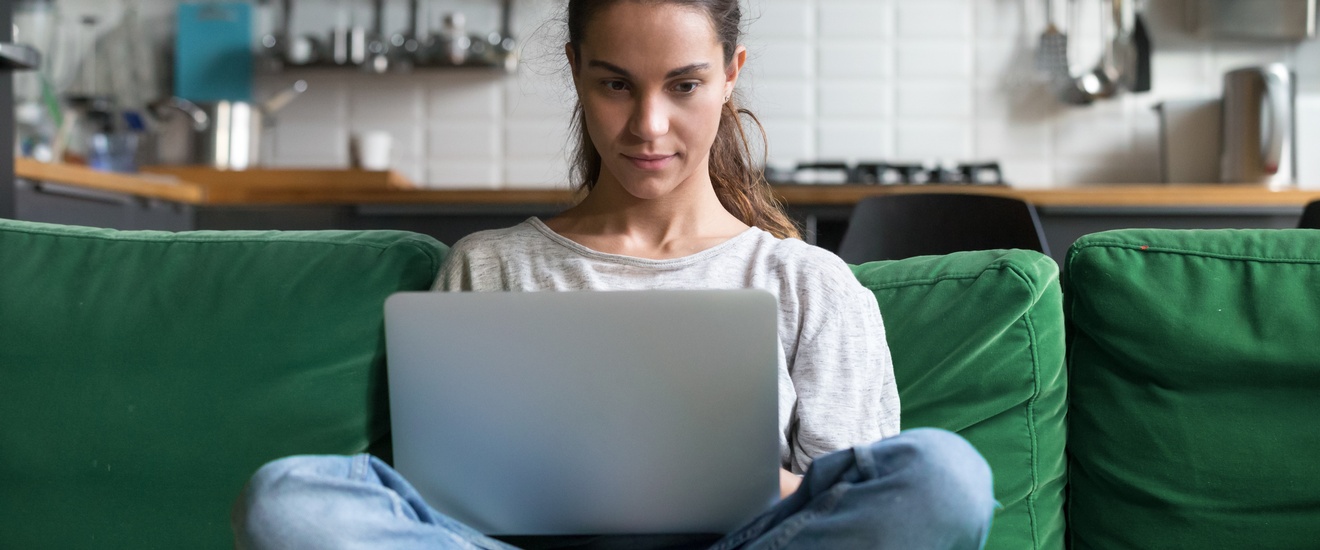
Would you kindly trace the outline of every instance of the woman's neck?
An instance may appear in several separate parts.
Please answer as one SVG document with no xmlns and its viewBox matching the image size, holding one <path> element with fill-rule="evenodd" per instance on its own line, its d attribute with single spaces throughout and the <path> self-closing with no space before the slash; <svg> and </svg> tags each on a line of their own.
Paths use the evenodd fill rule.
<svg viewBox="0 0 1320 550">
<path fill-rule="evenodd" d="M 607 174 L 603 174 L 584 201 L 545 223 L 555 232 L 589 248 L 603 252 L 644 258 L 661 259 L 686 256 L 717 245 L 745 231 L 749 227 L 727 211 L 720 202 L 707 175 L 703 181 L 686 181 L 661 197 L 644 200 L 631 194 Z"/>
</svg>

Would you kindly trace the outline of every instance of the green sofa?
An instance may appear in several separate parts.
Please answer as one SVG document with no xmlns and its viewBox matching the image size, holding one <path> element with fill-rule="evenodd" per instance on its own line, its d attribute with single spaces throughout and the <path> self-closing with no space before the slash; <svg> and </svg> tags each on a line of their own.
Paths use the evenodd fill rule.
<svg viewBox="0 0 1320 550">
<path fill-rule="evenodd" d="M 1028 251 L 982 251 L 853 266 L 858 279 L 876 295 L 885 317 L 904 409 L 904 427 L 939 426 L 964 434 L 991 462 L 1000 504 L 988 545 L 991 549 L 1128 548 L 1320 548 L 1320 437 L 1312 427 L 1320 409 L 1320 231 L 1127 231 L 1086 236 L 1070 251 L 1062 277 L 1052 260 Z M 23 548 L 229 548 L 227 512 L 247 476 L 264 461 L 295 453 L 389 452 L 380 305 L 392 291 L 428 288 L 447 248 L 427 236 L 398 232 L 122 232 L 0 220 L 0 488 L 0 546 Z"/>
</svg>

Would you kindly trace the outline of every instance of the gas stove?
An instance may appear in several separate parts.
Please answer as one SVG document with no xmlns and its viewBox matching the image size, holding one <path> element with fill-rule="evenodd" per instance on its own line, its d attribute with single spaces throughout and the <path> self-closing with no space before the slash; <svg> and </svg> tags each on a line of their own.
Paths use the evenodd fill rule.
<svg viewBox="0 0 1320 550">
<path fill-rule="evenodd" d="M 766 178 L 772 184 L 859 184 L 882 185 L 918 185 L 941 184 L 970 185 L 1006 185 L 998 162 L 961 163 L 894 163 L 874 161 L 852 163 L 828 162 L 801 162 L 792 168 L 766 167 Z"/>
</svg>

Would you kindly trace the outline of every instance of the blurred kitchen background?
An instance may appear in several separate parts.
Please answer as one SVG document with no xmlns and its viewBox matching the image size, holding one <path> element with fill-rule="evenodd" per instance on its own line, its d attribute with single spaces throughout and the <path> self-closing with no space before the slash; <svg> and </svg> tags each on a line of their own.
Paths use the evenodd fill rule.
<svg viewBox="0 0 1320 550">
<path fill-rule="evenodd" d="M 769 168 L 788 171 L 802 162 L 876 162 L 953 167 L 959 163 L 997 163 L 1003 179 L 1018 188 L 1054 188 L 1094 184 L 1159 183 L 1166 180 L 1158 103 L 1220 98 L 1226 71 L 1281 62 L 1293 73 L 1296 182 L 1320 188 L 1320 40 L 1315 39 L 1315 0 L 1231 0 L 1259 16 L 1262 31 L 1216 27 L 1213 0 L 1150 0 L 1134 3 L 1151 46 L 1149 92 L 1118 91 L 1082 106 L 1064 101 L 1041 49 L 1062 51 L 1075 75 L 1091 72 L 1113 32 L 1106 0 L 1034 0 L 751 0 L 747 4 L 749 63 L 741 87 L 745 103 L 759 116 L 769 135 Z M 395 57 L 374 61 L 368 37 L 351 30 L 377 28 L 373 0 L 304 0 L 257 2 L 223 18 L 236 33 L 226 37 L 214 29 L 177 35 L 178 24 L 214 5 L 160 0 L 18 0 L 14 5 L 17 42 L 35 45 L 44 55 L 42 72 L 15 73 L 19 147 L 26 156 L 48 156 L 61 112 L 96 112 L 89 98 L 110 97 L 130 118 L 106 123 L 146 131 L 137 158 L 144 163 L 179 161 L 187 153 L 191 119 L 173 107 L 147 107 L 179 93 L 198 95 L 196 87 L 237 88 L 256 102 L 279 96 L 283 104 L 260 135 L 258 156 L 263 166 L 337 168 L 351 164 L 350 140 L 372 133 L 388 133 L 389 165 L 420 185 L 439 188 L 561 188 L 568 180 L 566 133 L 573 97 L 562 52 L 561 0 L 419 0 L 415 9 L 406 0 L 379 1 L 383 43 L 429 51 L 437 61 L 410 68 Z M 176 58 L 229 40 L 245 41 L 250 59 L 230 59 L 215 70 L 186 70 L 191 90 L 176 90 Z M 1068 45 L 1043 37 L 1051 18 Z M 428 44 L 427 37 L 469 37 Z M 336 56 L 359 56 L 336 67 Z"/>
</svg>

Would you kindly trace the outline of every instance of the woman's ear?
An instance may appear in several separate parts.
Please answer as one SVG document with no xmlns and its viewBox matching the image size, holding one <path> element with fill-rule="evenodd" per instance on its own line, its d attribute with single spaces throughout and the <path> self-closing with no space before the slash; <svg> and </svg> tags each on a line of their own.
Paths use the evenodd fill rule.
<svg viewBox="0 0 1320 550">
<path fill-rule="evenodd" d="M 578 75 L 578 60 L 573 47 L 572 43 L 565 43 L 565 54 L 569 63 L 572 77 L 576 79 Z"/>
<path fill-rule="evenodd" d="M 732 57 L 731 61 L 726 68 L 726 73 L 725 96 L 730 95 L 733 91 L 747 57 L 747 51 L 744 45 L 738 45 Z"/>
</svg>

